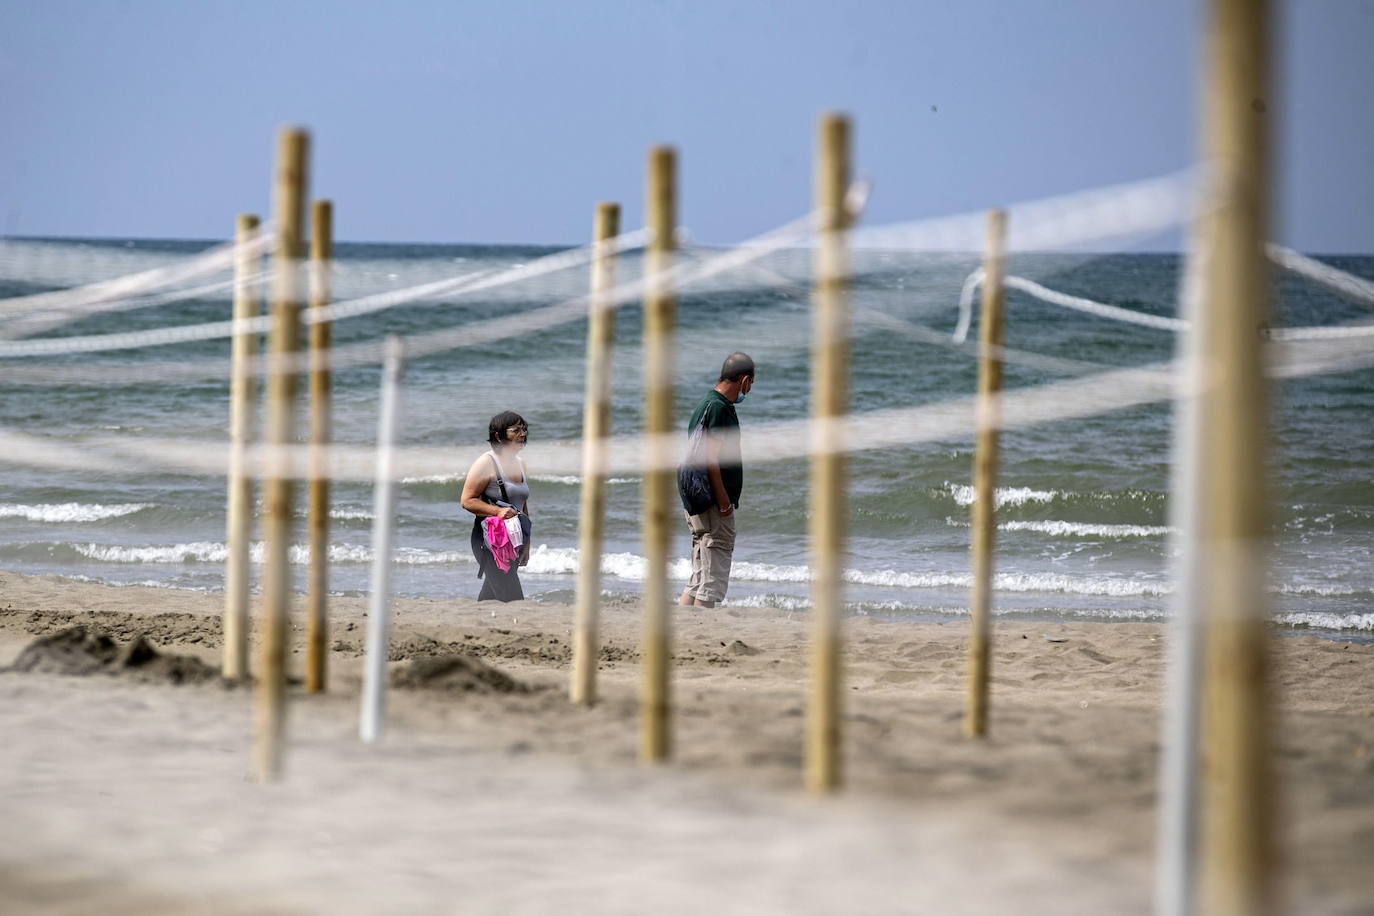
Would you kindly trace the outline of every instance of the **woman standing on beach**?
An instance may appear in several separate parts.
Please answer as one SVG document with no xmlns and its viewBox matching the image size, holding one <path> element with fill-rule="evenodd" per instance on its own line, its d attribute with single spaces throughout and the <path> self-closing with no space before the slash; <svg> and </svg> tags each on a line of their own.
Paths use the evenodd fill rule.
<svg viewBox="0 0 1374 916">
<path fill-rule="evenodd" d="M 511 411 L 503 411 L 490 419 L 488 440 L 491 449 L 476 459 L 466 475 L 460 505 L 475 516 L 470 544 L 478 564 L 478 577 L 485 581 L 476 600 L 498 600 L 504 602 L 523 600 L 523 591 L 518 575 L 518 564 L 514 562 L 504 572 L 486 545 L 483 535 L 483 521 L 488 517 L 507 519 L 523 514 L 528 517 L 529 484 L 523 461 L 519 454 L 527 444 L 528 426 L 520 415 Z"/>
</svg>

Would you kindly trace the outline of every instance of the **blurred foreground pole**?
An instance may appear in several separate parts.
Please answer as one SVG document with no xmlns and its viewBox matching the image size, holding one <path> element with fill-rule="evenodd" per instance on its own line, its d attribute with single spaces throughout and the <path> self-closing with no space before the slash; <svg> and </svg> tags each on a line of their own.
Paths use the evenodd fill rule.
<svg viewBox="0 0 1374 916">
<path fill-rule="evenodd" d="M 329 483 L 326 457 L 331 437 L 331 372 L 329 364 L 331 341 L 331 322 L 313 321 L 309 333 L 310 371 L 310 433 L 308 523 L 309 560 L 306 621 L 306 661 L 305 688 L 308 693 L 323 692 L 327 685 L 328 621 L 327 607 L 329 528 Z M 310 306 L 312 313 L 324 309 L 331 299 L 332 205 L 328 200 L 313 201 L 311 225 Z"/>
<path fill-rule="evenodd" d="M 1202 644 L 1198 533 L 1198 472 L 1199 464 L 1197 410 L 1201 361 L 1198 346 L 1200 266 L 1205 256 L 1195 221 L 1179 295 L 1179 315 L 1189 326 L 1177 336 L 1176 351 L 1179 370 L 1176 382 L 1169 505 L 1171 572 L 1175 585 L 1168 636 L 1159 761 L 1155 882 L 1155 911 L 1158 916 L 1190 916 L 1195 910 L 1198 807 L 1198 745 L 1202 677 L 1201 662 Z"/>
<path fill-rule="evenodd" d="M 372 562 L 360 727 L 360 737 L 364 742 L 373 743 L 381 738 L 384 727 L 386 672 L 389 649 L 390 617 L 390 597 L 395 506 L 395 442 L 399 411 L 399 394 L 404 354 L 402 341 L 395 336 L 387 338 L 382 376 L 377 439 L 377 459 L 374 488 L 374 519 L 372 535 Z"/>
<path fill-rule="evenodd" d="M 672 147 L 660 146 L 649 150 L 645 225 L 651 235 L 645 261 L 643 370 L 645 393 L 645 451 L 642 489 L 644 550 L 646 561 L 642 639 L 641 760 L 648 763 L 665 760 L 670 754 L 669 610 L 667 568 L 672 525 L 678 518 L 674 471 L 675 458 L 669 438 L 673 427 L 674 392 L 675 302 L 668 272 L 672 267 L 676 221 L 676 155 Z"/>
<path fill-rule="evenodd" d="M 811 791 L 821 793 L 837 789 L 841 782 L 841 647 L 842 575 L 848 511 L 845 454 L 835 447 L 844 440 L 841 428 L 848 408 L 849 366 L 849 340 L 847 232 L 850 220 L 845 204 L 850 172 L 850 121 L 844 115 L 828 114 L 820 119 L 815 164 L 815 200 L 817 227 L 814 268 L 810 467 L 810 529 L 813 617 L 811 691 L 807 721 L 806 784 Z"/>
<path fill-rule="evenodd" d="M 973 470 L 974 501 L 972 509 L 972 563 L 971 630 L 968 653 L 968 678 L 964 730 L 967 737 L 983 737 L 987 732 L 989 696 L 992 586 L 994 563 L 995 499 L 1000 439 L 1000 401 L 1004 315 L 1004 256 L 1007 220 L 1004 210 L 989 211 L 980 322 L 975 452 Z"/>
<path fill-rule="evenodd" d="M 228 473 L 225 590 L 223 637 L 222 676 L 228 681 L 240 681 L 248 678 L 248 612 L 250 589 L 250 544 L 252 525 L 252 478 L 245 467 L 247 446 L 253 437 L 256 394 L 256 352 L 258 348 L 258 334 L 240 329 L 233 336 L 230 393 L 230 449 Z M 259 219 L 255 215 L 241 214 L 237 217 L 233 317 L 236 322 L 250 321 L 259 315 L 261 256 L 245 249 L 258 238 Z"/>
<path fill-rule="evenodd" d="M 1268 425 L 1261 333 L 1269 318 L 1270 275 L 1264 251 L 1268 218 L 1268 88 L 1269 12 L 1267 0 L 1211 0 L 1204 154 L 1212 197 L 1204 218 L 1205 263 L 1197 334 L 1202 363 L 1197 411 L 1199 530 L 1198 594 L 1205 609 L 1204 774 L 1200 912 L 1222 916 L 1271 912 L 1279 908 L 1273 892 L 1273 809 L 1266 660 L 1268 483 L 1266 477 Z"/>
<path fill-rule="evenodd" d="M 601 585 L 600 562 L 603 543 L 607 494 L 606 439 L 608 435 L 615 325 L 615 309 L 607 294 L 615 285 L 616 254 L 608 243 L 619 234 L 620 205 L 604 202 L 597 205 L 594 228 L 595 256 L 592 264 L 586 368 L 581 501 L 580 505 L 579 558 L 570 698 L 575 703 L 590 705 L 596 700 L 596 676 L 599 653 L 598 622 Z"/>
<path fill-rule="evenodd" d="M 308 134 L 302 129 L 288 128 L 280 132 L 273 215 L 277 236 L 273 265 L 273 320 L 269 341 L 265 442 L 267 449 L 264 489 L 264 520 L 265 564 L 263 579 L 256 720 L 255 777 L 260 781 L 274 780 L 281 771 L 285 710 L 287 624 L 291 594 L 289 561 L 294 473 L 289 453 L 294 437 L 294 403 L 297 385 L 295 360 L 298 356 L 301 300 L 299 271 L 302 252 L 302 224 L 307 181 Z"/>
</svg>

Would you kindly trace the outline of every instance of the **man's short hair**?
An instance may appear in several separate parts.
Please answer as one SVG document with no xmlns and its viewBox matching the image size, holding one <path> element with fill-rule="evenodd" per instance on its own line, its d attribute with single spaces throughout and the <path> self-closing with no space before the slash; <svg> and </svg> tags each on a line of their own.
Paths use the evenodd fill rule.
<svg viewBox="0 0 1374 916">
<path fill-rule="evenodd" d="M 719 380 L 732 382 L 737 381 L 747 376 L 751 377 L 755 375 L 755 364 L 751 357 L 742 352 L 736 352 L 729 355 L 725 360 L 722 367 Z"/>
</svg>

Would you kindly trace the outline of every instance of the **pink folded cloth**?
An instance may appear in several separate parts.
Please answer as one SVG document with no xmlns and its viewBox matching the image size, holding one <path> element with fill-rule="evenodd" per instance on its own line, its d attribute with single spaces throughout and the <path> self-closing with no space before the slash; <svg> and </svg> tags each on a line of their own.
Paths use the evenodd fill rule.
<svg viewBox="0 0 1374 916">
<path fill-rule="evenodd" d="M 495 516 L 488 516 L 483 520 L 485 539 L 487 544 L 499 569 L 503 572 L 508 571 L 517 559 L 518 551 L 515 545 L 511 541 L 505 521 Z"/>
</svg>

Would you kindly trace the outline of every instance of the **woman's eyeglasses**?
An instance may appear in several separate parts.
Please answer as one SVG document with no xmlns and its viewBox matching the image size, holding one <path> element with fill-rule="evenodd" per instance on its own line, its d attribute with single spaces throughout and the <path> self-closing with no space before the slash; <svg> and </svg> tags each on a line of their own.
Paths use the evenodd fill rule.
<svg viewBox="0 0 1374 916">
<path fill-rule="evenodd" d="M 506 434 L 508 439 L 522 434 L 528 437 L 528 427 L 524 426 L 513 426 L 506 429 Z"/>
</svg>

